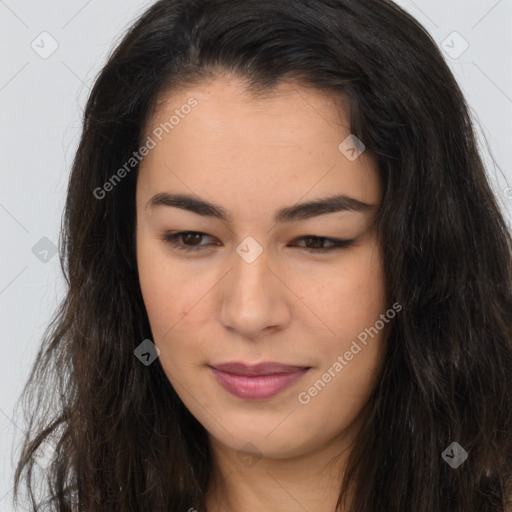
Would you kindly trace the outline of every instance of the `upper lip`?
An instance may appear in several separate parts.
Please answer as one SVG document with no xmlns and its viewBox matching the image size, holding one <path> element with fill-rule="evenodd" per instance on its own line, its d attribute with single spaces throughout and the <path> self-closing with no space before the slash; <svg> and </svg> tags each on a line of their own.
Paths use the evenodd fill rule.
<svg viewBox="0 0 512 512">
<path fill-rule="evenodd" d="M 212 367 L 218 370 L 238 375 L 268 375 L 280 373 L 289 373 L 296 372 L 300 370 L 308 369 L 309 367 L 290 365 L 274 362 L 263 362 L 255 365 L 251 365 L 240 362 L 232 362 L 230 363 L 225 363 L 212 365 Z"/>
</svg>

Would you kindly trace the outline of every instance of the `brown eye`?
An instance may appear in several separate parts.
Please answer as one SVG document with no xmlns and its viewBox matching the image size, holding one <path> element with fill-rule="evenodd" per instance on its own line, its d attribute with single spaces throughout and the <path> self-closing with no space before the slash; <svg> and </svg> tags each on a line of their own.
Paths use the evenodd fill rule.
<svg viewBox="0 0 512 512">
<path fill-rule="evenodd" d="M 203 249 L 204 245 L 200 244 L 201 239 L 210 236 L 206 234 L 199 232 L 194 232 L 186 231 L 188 232 L 168 233 L 163 236 L 163 240 L 167 243 L 176 248 L 183 251 L 188 252 L 197 252 Z M 183 243 L 176 243 L 176 240 L 180 240 L 181 239 Z"/>
<path fill-rule="evenodd" d="M 310 252 L 327 252 L 348 247 L 353 244 L 354 240 L 345 240 L 322 237 L 312 235 L 308 235 L 302 237 L 296 240 L 302 240 L 307 241 L 313 243 L 307 243 L 305 249 Z M 330 243 L 330 246 L 324 247 L 323 245 L 326 241 Z"/>
</svg>

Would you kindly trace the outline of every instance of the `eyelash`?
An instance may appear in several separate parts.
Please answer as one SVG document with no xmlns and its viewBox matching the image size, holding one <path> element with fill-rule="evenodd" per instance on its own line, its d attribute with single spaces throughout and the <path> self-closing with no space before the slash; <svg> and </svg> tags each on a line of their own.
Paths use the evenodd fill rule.
<svg viewBox="0 0 512 512">
<path fill-rule="evenodd" d="M 322 237 L 311 235 L 305 235 L 294 240 L 304 240 L 308 239 L 329 241 L 332 245 L 328 248 L 323 248 L 317 249 L 304 247 L 303 249 L 311 253 L 325 253 L 346 248 L 351 246 L 355 240 L 345 240 Z M 160 239 L 177 249 L 186 252 L 199 252 L 205 249 L 197 248 L 205 246 L 185 246 L 175 243 L 175 240 L 183 236 L 188 234 L 206 236 L 210 236 L 205 233 L 192 231 L 182 231 L 184 232 L 168 233 L 164 234 Z"/>
</svg>

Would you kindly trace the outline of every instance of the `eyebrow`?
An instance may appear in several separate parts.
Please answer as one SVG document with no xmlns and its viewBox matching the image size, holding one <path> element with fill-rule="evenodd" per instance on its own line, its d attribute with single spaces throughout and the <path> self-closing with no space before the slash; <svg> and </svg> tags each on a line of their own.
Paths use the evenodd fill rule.
<svg viewBox="0 0 512 512">
<path fill-rule="evenodd" d="M 322 215 L 338 212 L 348 211 L 359 212 L 367 214 L 372 212 L 377 206 L 366 203 L 342 194 L 332 196 L 283 208 L 277 211 L 273 218 L 276 223 L 285 223 L 312 218 Z M 146 205 L 146 208 L 151 210 L 163 206 L 176 208 L 192 212 L 205 217 L 210 217 L 224 221 L 230 222 L 232 218 L 232 214 L 223 207 L 214 203 L 192 196 L 185 194 L 173 194 L 162 192 L 153 196 Z"/>
</svg>

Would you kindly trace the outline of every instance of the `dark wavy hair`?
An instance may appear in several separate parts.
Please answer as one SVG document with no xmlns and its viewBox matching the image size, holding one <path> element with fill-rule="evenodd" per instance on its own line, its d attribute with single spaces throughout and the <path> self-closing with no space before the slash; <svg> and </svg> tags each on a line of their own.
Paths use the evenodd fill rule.
<svg viewBox="0 0 512 512">
<path fill-rule="evenodd" d="M 389 0 L 160 0 L 146 10 L 125 34 L 96 79 L 84 112 L 83 131 L 71 171 L 59 247 L 67 292 L 49 326 L 21 397 L 29 426 L 16 467 L 14 493 L 17 503 L 23 475 L 34 512 L 43 506 L 58 511 L 205 511 L 205 493 L 212 481 L 213 462 L 205 430 L 180 401 L 158 361 L 146 367 L 134 355 L 134 348 L 152 335 L 139 284 L 135 253 L 135 204 L 137 167 L 100 200 L 93 195 L 141 146 L 146 125 L 164 93 L 189 85 L 206 83 L 227 72 L 239 75 L 255 95 L 270 94 L 276 85 L 286 80 L 349 99 L 351 130 L 377 159 L 384 190 L 378 221 L 388 294 L 404 307 L 390 330 L 383 369 L 368 405 L 369 415 L 353 446 L 346 472 L 340 482 L 339 506 L 348 487 L 355 489 L 350 512 L 501 512 L 512 509 L 512 238 L 486 174 L 465 98 L 435 42 L 415 19 Z M 455 470 L 443 460 L 442 453 L 455 440 L 469 453 L 466 461 Z M 45 472 L 34 462 L 37 451 L 48 442 L 54 447 L 53 458 Z M 46 475 L 45 497 L 38 502 L 32 485 L 36 474 Z"/>
</svg>

